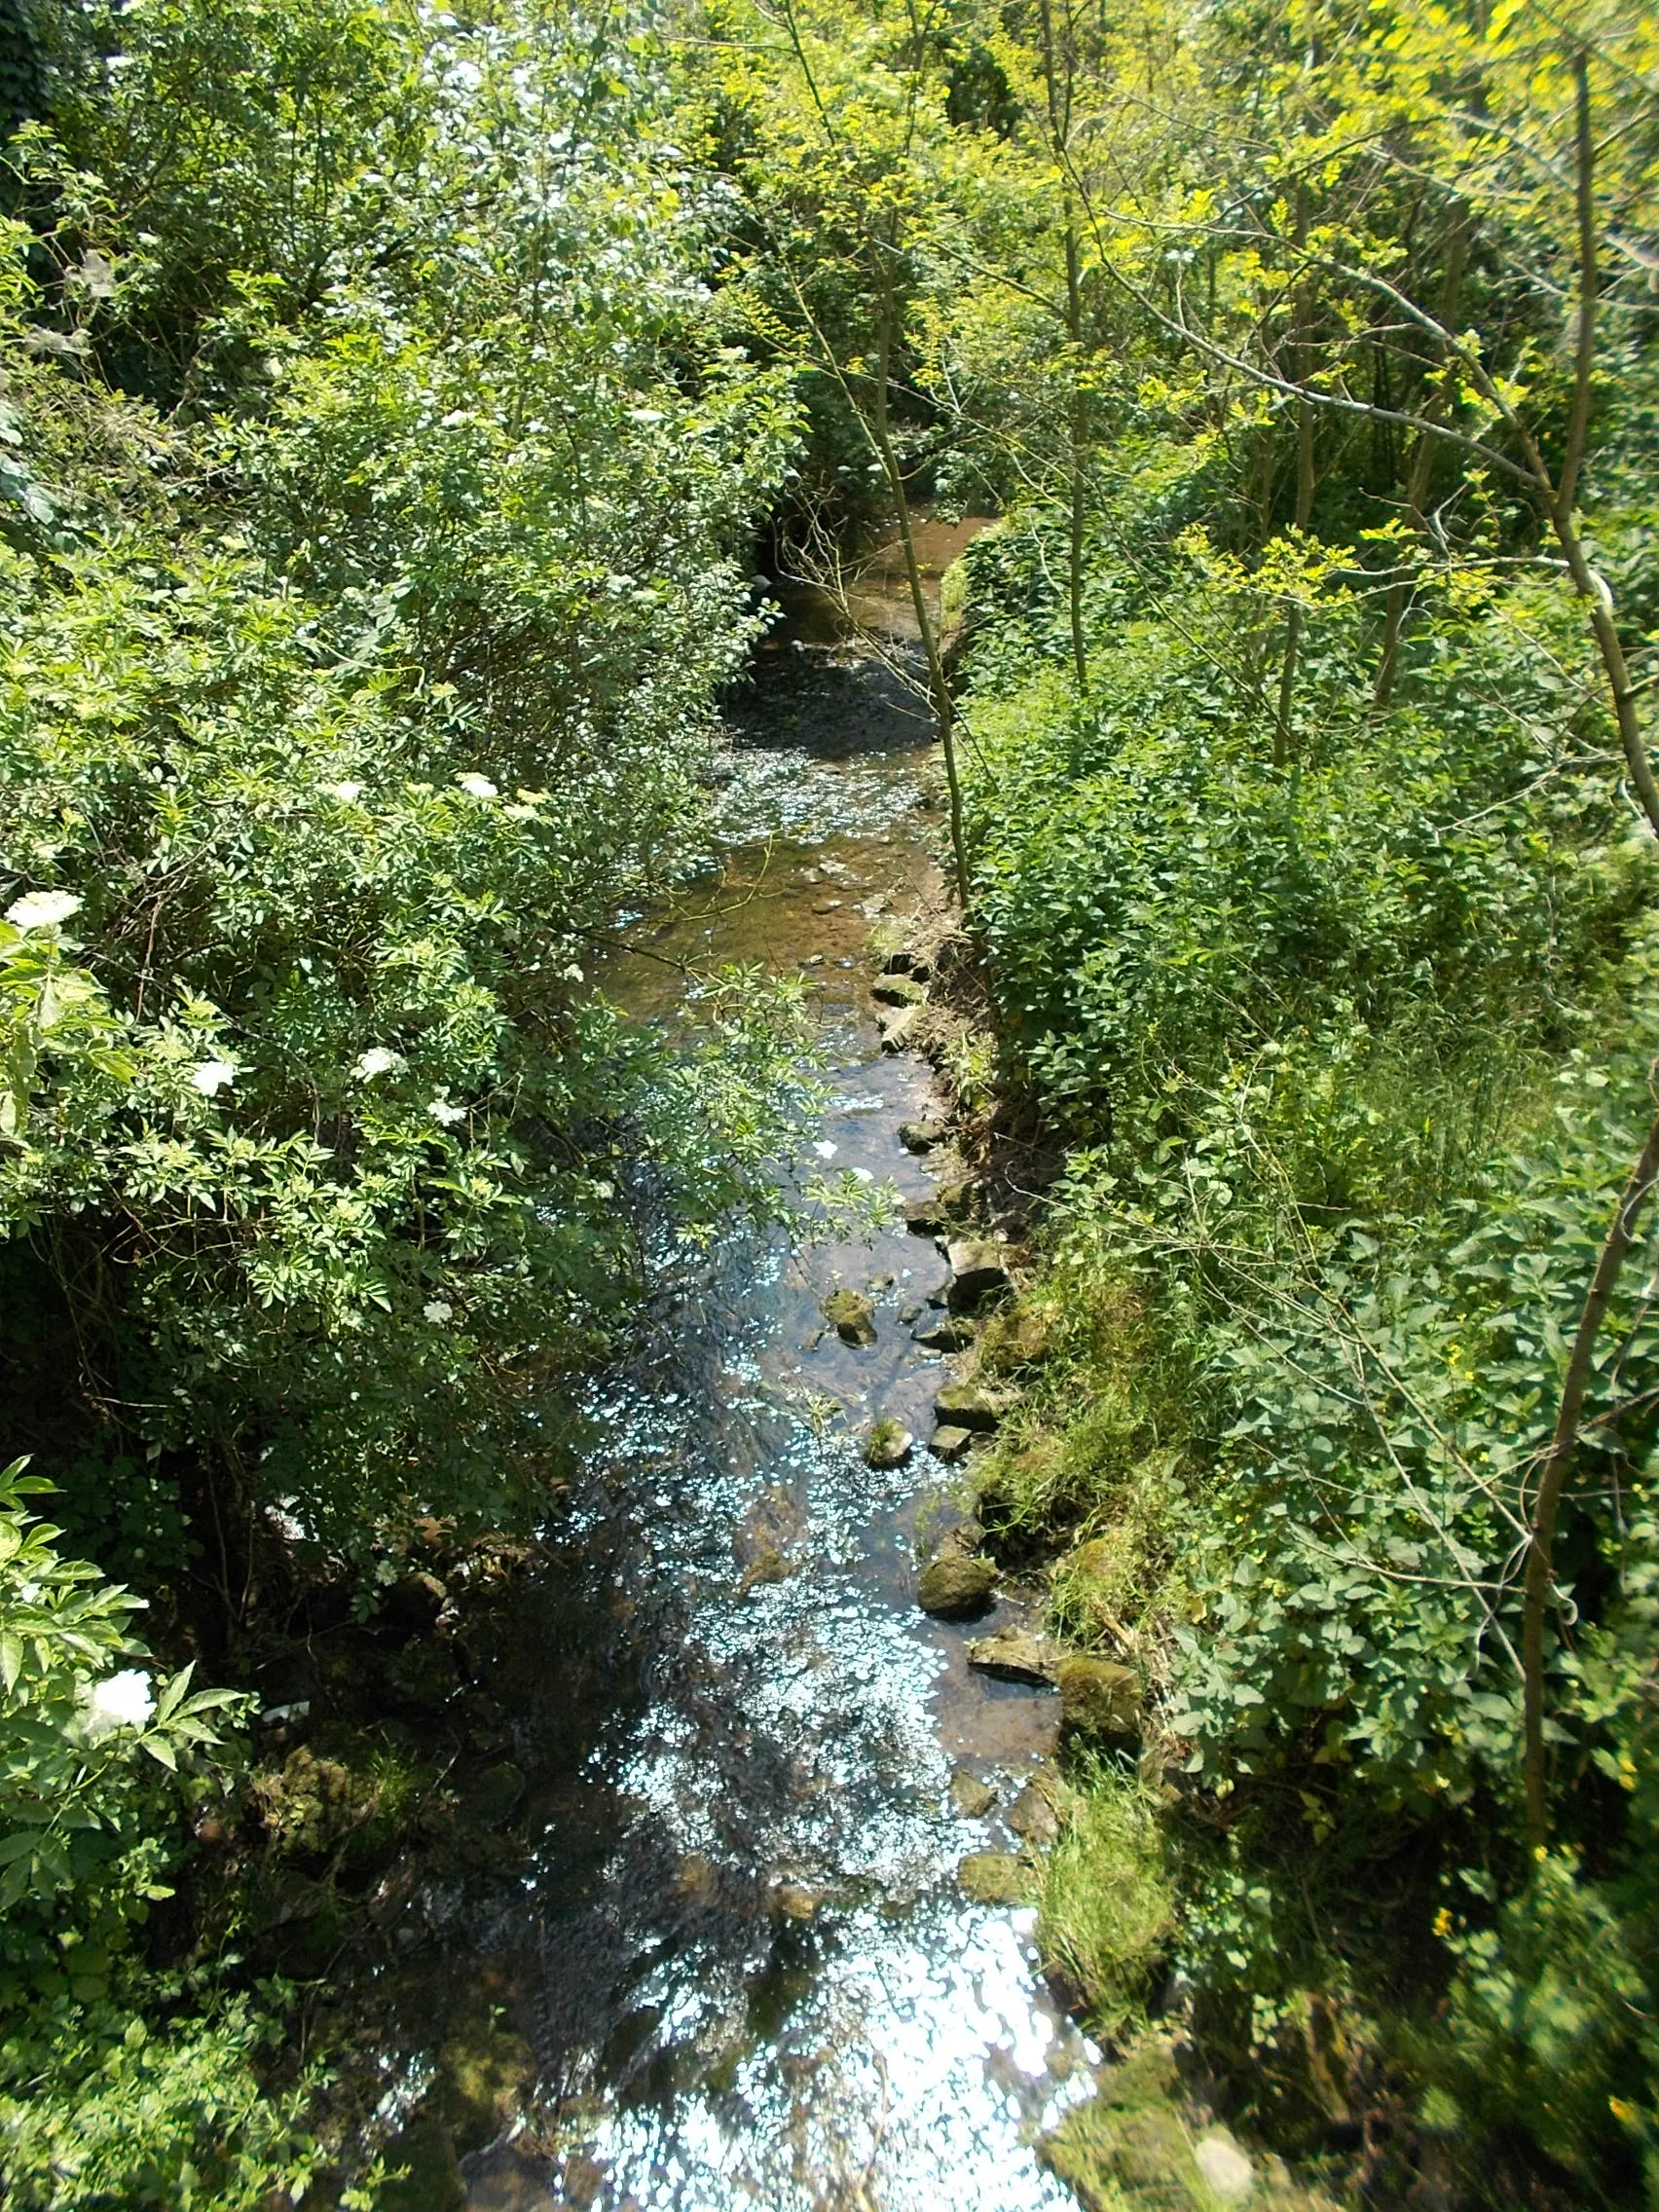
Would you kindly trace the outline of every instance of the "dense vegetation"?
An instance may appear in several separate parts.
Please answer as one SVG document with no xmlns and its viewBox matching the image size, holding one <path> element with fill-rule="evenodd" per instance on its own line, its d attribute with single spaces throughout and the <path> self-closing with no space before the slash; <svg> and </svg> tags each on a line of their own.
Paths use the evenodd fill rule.
<svg viewBox="0 0 1659 2212">
<path fill-rule="evenodd" d="M 1143 1755 L 1092 1762 L 1046 1882 L 1043 1937 L 1081 2008 L 1126 2046 L 1172 1968 L 1207 2063 L 1285 2153 L 1354 2172 L 1372 2201 L 1636 2202 L 1659 2192 L 1655 1680 L 1659 1528 L 1646 1478 L 1659 1379 L 1646 1137 L 1659 1035 L 1656 793 L 1641 734 L 1657 632 L 1652 25 L 1620 9 L 1149 5 L 1121 18 L 1057 0 L 837 9 L 719 0 L 649 22 L 508 0 L 439 14 L 387 0 L 152 0 L 123 9 L 32 4 L 0 19 L 7 155 L 0 454 L 0 1235 L 9 1474 L 1 1500 L 0 2160 L 17 2204 L 260 2203 L 308 2175 L 311 2080 L 264 2063 L 282 2001 L 213 1948 L 147 1945 L 144 1927 L 236 1748 L 235 1677 L 249 1626 L 309 1577 L 372 1607 L 411 1522 L 522 1523 L 559 1478 L 561 1382 L 600 1355 L 663 1248 L 758 1203 L 791 1113 L 797 1037 L 786 991 L 711 995 L 700 1047 L 631 1028 L 587 979 L 610 923 L 695 850 L 713 701 L 751 639 L 748 543 L 763 517 L 803 570 L 918 497 L 1002 513 L 970 553 L 958 650 L 922 623 L 985 1019 L 953 1053 L 959 1091 L 1058 1171 L 1033 1288 L 986 1347 L 1023 1393 L 981 1480 L 980 1514 L 1005 1552 L 1048 1567 L 1056 1627 L 1137 1670 L 1149 1705 Z M 1177 2201 L 1103 2106 L 1078 2119 L 1053 2154 L 1090 2202 Z"/>
<path fill-rule="evenodd" d="M 369 1608 L 413 1518 L 507 1527 L 536 1512 L 566 1464 L 559 1392 L 646 1283 L 653 1254 L 756 1202 L 792 1103 L 797 1037 L 787 990 L 712 995 L 699 1049 L 630 1027 L 585 978 L 617 908 L 663 885 L 696 846 L 712 699 L 751 638 L 746 541 L 782 467 L 793 405 L 785 379 L 721 346 L 702 277 L 719 209 L 672 142 L 659 72 L 626 32 L 509 8 L 439 22 L 351 0 L 163 5 L 29 14 L 39 97 L 12 140 L 2 295 L 5 659 L 0 713 L 0 1209 L 7 1442 L 58 1490 L 52 1528 L 10 1492 L 0 1540 L 5 1604 L 3 2157 L 9 2202 L 258 2202 L 306 2148 L 253 2080 L 262 2003 L 191 1960 L 160 1973 L 134 1941 L 211 1778 L 217 1716 L 133 1639 L 133 1601 L 80 1559 L 148 1594 L 159 1646 L 234 1677 L 248 1636 L 307 1579 L 347 1577 Z"/>
</svg>

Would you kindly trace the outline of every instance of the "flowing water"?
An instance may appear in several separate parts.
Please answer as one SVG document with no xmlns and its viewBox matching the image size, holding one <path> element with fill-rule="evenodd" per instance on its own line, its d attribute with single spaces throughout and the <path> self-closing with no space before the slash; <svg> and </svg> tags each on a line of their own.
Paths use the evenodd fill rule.
<svg viewBox="0 0 1659 2212">
<path fill-rule="evenodd" d="M 954 1876 L 964 1853 L 1014 1846 L 1000 1821 L 954 1815 L 948 1786 L 957 1765 L 989 1782 L 1004 1808 L 1054 1746 L 1052 1696 L 985 1679 L 965 1665 L 966 1638 L 1024 1616 L 1008 1602 L 971 1630 L 931 1621 L 915 1605 L 918 1527 L 954 1509 L 952 1476 L 920 1444 L 907 1466 L 875 1473 L 861 1456 L 869 1421 L 893 1414 L 924 1441 L 947 1364 L 915 1345 L 906 1318 L 941 1295 L 947 1266 L 931 1241 L 895 1228 L 866 1240 L 795 1249 L 780 1235 L 747 1237 L 682 1285 L 636 1356 L 593 1396 L 594 1451 L 527 1590 L 488 1684 L 528 1785 L 531 1856 L 505 1878 L 471 1967 L 530 2041 L 537 2080 L 534 2117 L 465 2163 L 471 2208 L 595 2206 L 609 2212 L 1032 2211 L 1072 2201 L 1039 2163 L 1034 2141 L 1088 2085 L 1094 2053 L 1051 2004 L 1035 1973 L 1031 1912 L 969 1903 Z M 641 1014 L 684 1020 L 688 967 L 756 955 L 813 978 L 832 1096 L 816 1151 L 827 1167 L 919 1197 L 931 1181 L 897 1130 L 938 1104 L 924 1061 L 879 1050 L 870 932 L 893 932 L 938 892 L 934 821 L 919 806 L 928 730 L 901 683 L 857 650 L 803 644 L 800 621 L 761 664 L 723 770 L 721 865 L 668 920 L 640 920 L 608 986 Z M 878 1322 L 874 1347 L 850 1348 L 823 1325 L 820 1301 L 839 1285 L 869 1291 Z"/>
</svg>

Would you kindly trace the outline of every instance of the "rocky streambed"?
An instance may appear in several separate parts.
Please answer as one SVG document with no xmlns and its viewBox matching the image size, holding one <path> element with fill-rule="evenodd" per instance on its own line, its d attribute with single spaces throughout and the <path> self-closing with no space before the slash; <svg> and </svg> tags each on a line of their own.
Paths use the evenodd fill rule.
<svg viewBox="0 0 1659 2212">
<path fill-rule="evenodd" d="M 761 672 L 746 727 L 722 766 L 728 842 L 718 868 L 667 917 L 641 918 L 608 987 L 647 1018 L 695 1019 L 695 973 L 715 960 L 761 958 L 811 978 L 831 1088 L 816 1162 L 896 1201 L 881 1228 L 840 1243 L 755 1235 L 686 1273 L 633 1358 L 603 1381 L 587 1409 L 594 1442 L 556 1527 L 507 1595 L 472 1684 L 499 1718 L 499 1770 L 514 1777 L 484 1904 L 477 1880 L 415 1898 L 426 1937 L 401 1976 L 399 2013 L 413 2031 L 425 1986 L 432 2011 L 424 2051 L 388 2070 L 383 2119 L 408 2114 L 409 2203 L 687 2212 L 880 2207 L 882 2212 L 1026 2212 L 1072 2201 L 1039 2158 L 1038 2139 L 1091 2084 L 1092 2050 L 1036 1974 L 1028 1852 L 1055 1833 L 1048 1784 L 1067 1692 L 1026 1603 L 997 1586 L 960 1501 L 962 1463 L 998 1419 L 994 1393 L 958 1378 L 960 1356 L 1006 1283 L 1006 1251 L 972 1231 L 929 1066 L 909 1046 L 928 990 L 928 922 L 940 898 L 923 792 L 927 733 L 903 688 L 875 661 L 834 645 L 798 648 Z"/>
</svg>

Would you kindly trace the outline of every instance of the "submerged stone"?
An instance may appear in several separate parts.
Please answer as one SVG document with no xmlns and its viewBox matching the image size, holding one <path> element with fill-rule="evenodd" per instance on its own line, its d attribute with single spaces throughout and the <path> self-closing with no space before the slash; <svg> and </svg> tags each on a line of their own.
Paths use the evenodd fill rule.
<svg viewBox="0 0 1659 2212">
<path fill-rule="evenodd" d="M 988 1905 L 1016 1905 L 1030 1901 L 1032 1887 L 1031 1873 L 1018 1858 L 1007 1853 L 983 1852 L 967 1855 L 960 1862 L 957 1871 L 959 1885 L 973 1901 Z"/>
<path fill-rule="evenodd" d="M 1002 1416 L 1000 1405 L 990 1393 L 977 1383 L 949 1384 L 936 1394 L 935 1413 L 940 1421 L 956 1427 L 989 1434 L 999 1427 Z"/>
<path fill-rule="evenodd" d="M 870 1299 L 863 1294 L 844 1288 L 829 1293 L 821 1303 L 821 1310 L 843 1342 L 852 1346 L 867 1348 L 875 1344 L 877 1335 Z"/>
<path fill-rule="evenodd" d="M 866 1463 L 874 1469 L 891 1469 L 904 1464 L 910 1458 L 914 1441 L 911 1433 L 894 1418 L 883 1418 L 873 1424 L 866 1437 L 864 1454 Z"/>
<path fill-rule="evenodd" d="M 923 1611 L 942 1619 L 968 1619 L 984 1610 L 990 1600 L 997 1577 L 993 1564 L 985 1559 L 952 1553 L 934 1560 L 922 1569 L 918 1586 L 918 1602 Z"/>
<path fill-rule="evenodd" d="M 953 1811 L 961 1818 L 977 1819 L 984 1817 L 996 1806 L 997 1792 L 985 1782 L 966 1767 L 959 1766 L 952 1771 L 949 1787 L 949 1799 Z"/>
</svg>

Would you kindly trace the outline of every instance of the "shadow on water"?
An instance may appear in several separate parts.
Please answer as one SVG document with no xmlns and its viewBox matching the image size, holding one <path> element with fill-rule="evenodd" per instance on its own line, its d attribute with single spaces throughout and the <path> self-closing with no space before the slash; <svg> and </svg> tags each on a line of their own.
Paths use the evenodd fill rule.
<svg viewBox="0 0 1659 2212">
<path fill-rule="evenodd" d="M 893 1228 L 863 1241 L 794 1249 L 778 1234 L 739 1240 L 663 1301 L 626 1365 L 596 1385 L 588 1409 L 598 1440 L 536 1566 L 502 1601 L 494 1649 L 474 1669 L 526 1783 L 511 1854 L 485 1915 L 469 1898 L 438 2006 L 471 1980 L 521 2037 L 535 2086 L 530 2116 L 463 2163 L 471 2208 L 592 2205 L 609 2212 L 812 2212 L 842 2206 L 893 2212 L 1028 2212 L 1071 2201 L 1038 2162 L 1032 2141 L 1087 2083 L 1091 2051 L 1053 2009 L 1034 1975 L 1030 1913 L 970 1904 L 954 1882 L 964 1853 L 1011 1844 L 999 1821 L 954 1815 L 948 1788 L 957 1762 L 990 1783 L 1004 1808 L 1053 1745 L 1056 1715 L 1049 1694 L 986 1681 L 965 1666 L 967 1630 L 928 1620 L 914 1605 L 918 1518 L 949 1504 L 951 1475 L 922 1448 L 899 1470 L 872 1471 L 861 1454 L 870 1420 L 889 1414 L 925 1438 L 943 1363 L 913 1342 L 910 1322 L 942 1293 L 947 1267 L 931 1241 Z M 827 1164 L 922 1196 L 932 1184 L 897 1130 L 937 1104 L 924 1061 L 881 1052 L 870 992 L 872 927 L 902 925 L 940 891 L 920 788 L 927 731 L 890 672 L 842 646 L 762 655 L 722 767 L 723 863 L 666 917 L 642 918 L 607 987 L 643 1015 L 683 1015 L 681 965 L 758 956 L 816 977 L 832 1097 L 817 1151 Z M 868 1292 L 878 1327 L 872 1347 L 849 1347 L 822 1324 L 821 1299 L 839 1285 Z"/>
</svg>

